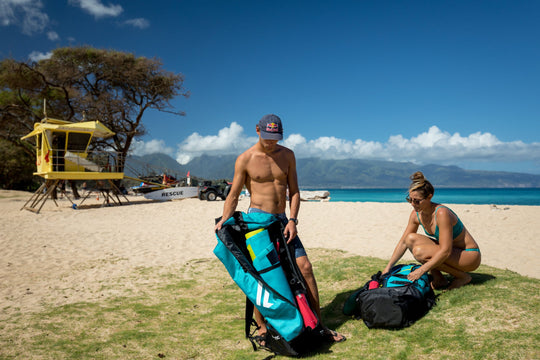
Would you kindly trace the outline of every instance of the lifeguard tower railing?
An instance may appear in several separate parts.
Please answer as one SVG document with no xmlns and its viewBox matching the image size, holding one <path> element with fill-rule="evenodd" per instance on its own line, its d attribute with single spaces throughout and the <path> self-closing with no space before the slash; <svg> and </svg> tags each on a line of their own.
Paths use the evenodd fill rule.
<svg viewBox="0 0 540 360">
<path fill-rule="evenodd" d="M 71 180 L 95 181 L 96 186 L 93 190 L 103 195 L 104 201 L 108 204 L 110 200 L 121 205 L 120 197 L 121 193 L 112 180 L 120 180 L 124 178 L 124 174 L 122 168 L 124 161 L 123 154 L 115 151 L 99 151 L 79 152 L 62 149 L 47 149 L 44 154 L 38 154 L 38 158 L 42 162 L 37 164 L 38 171 L 33 174 L 43 177 L 46 180 L 25 204 L 22 208 L 39 213 L 48 197 L 58 188 L 62 181 Z M 91 191 L 88 191 L 86 195 L 79 205 L 90 195 Z M 74 202 L 70 200 L 66 193 L 66 197 L 76 206 Z"/>
<path fill-rule="evenodd" d="M 89 179 L 122 179 L 124 159 L 123 154 L 115 151 L 101 151 L 79 152 L 62 149 L 50 149 L 47 154 L 41 156 L 43 164 L 38 164 L 36 174 L 48 179 L 86 180 Z"/>
</svg>

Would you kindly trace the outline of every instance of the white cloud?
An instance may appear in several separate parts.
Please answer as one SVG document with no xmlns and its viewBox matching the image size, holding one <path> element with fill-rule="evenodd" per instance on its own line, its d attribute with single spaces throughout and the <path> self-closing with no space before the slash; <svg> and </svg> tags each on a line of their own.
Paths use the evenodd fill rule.
<svg viewBox="0 0 540 360">
<path fill-rule="evenodd" d="M 59 35 L 54 31 L 49 31 L 48 33 L 47 31 L 47 36 L 49 40 L 54 41 L 58 40 L 59 39 Z"/>
<path fill-rule="evenodd" d="M 36 33 L 41 33 L 49 23 L 49 16 L 42 11 L 43 5 L 40 0 L 0 0 L 0 22 L 2 26 L 7 26 L 16 25 L 21 26 L 23 34 L 32 35 Z"/>
<path fill-rule="evenodd" d="M 122 6 L 113 4 L 104 5 L 100 0 L 69 0 L 69 3 L 73 5 L 78 6 L 82 9 L 96 18 L 109 17 L 107 16 L 115 17 L 119 15 L 123 12 Z"/>
<path fill-rule="evenodd" d="M 166 146 L 165 142 L 162 140 L 158 140 L 154 139 L 147 142 L 138 140 L 134 140 L 133 144 L 130 149 L 130 152 L 134 155 L 141 156 L 156 153 L 164 153 L 171 156 L 174 156 L 174 149 Z"/>
<path fill-rule="evenodd" d="M 531 163 L 540 163 L 540 142 L 526 144 L 521 141 L 501 142 L 494 134 L 477 132 L 464 137 L 458 133 L 451 134 L 432 125 L 428 130 L 410 138 L 406 138 L 401 135 L 391 135 L 386 142 L 365 141 L 359 138 L 353 141 L 330 137 L 326 137 L 310 140 L 299 134 L 291 134 L 282 141 L 283 145 L 295 151 L 296 158 L 353 159 L 382 160 L 423 164 L 455 165 L 462 166 L 466 163 L 468 168 L 474 168 L 474 164 L 484 168 L 487 163 L 499 164 L 496 168 L 507 167 L 502 164 Z M 212 155 L 239 154 L 257 142 L 257 137 L 248 137 L 241 126 L 234 121 L 230 126 L 220 130 L 217 135 L 204 136 L 194 132 L 180 143 L 174 156 L 179 163 L 185 164 L 195 157 L 205 154 Z M 165 146 L 163 141 L 152 140 L 136 147 L 147 151 L 151 148 L 156 152 Z M 168 154 L 175 153 L 171 149 L 167 149 Z"/>
<path fill-rule="evenodd" d="M 384 146 L 385 159 L 397 161 L 411 161 L 421 163 L 455 164 L 464 161 L 525 161 L 535 158 L 540 160 L 540 143 L 526 144 L 520 141 L 508 142 L 501 142 L 494 134 L 477 132 L 464 137 L 458 133 L 452 134 L 441 131 L 437 126 L 432 126 L 429 130 L 409 139 L 404 138 L 400 135 L 391 136 Z"/>
<path fill-rule="evenodd" d="M 31 61 L 38 62 L 38 61 L 51 58 L 52 54 L 52 52 L 44 53 L 36 51 L 34 51 L 29 54 L 29 58 Z"/>
<path fill-rule="evenodd" d="M 382 149 L 382 145 L 375 142 L 367 142 L 360 139 L 354 141 L 345 140 L 332 137 L 322 137 L 315 140 L 308 141 L 302 136 L 298 134 L 293 134 L 283 140 L 283 145 L 290 148 L 295 151 L 297 158 L 307 158 L 307 157 L 339 159 L 354 158 L 370 158 L 375 153 L 379 153 Z"/>
<path fill-rule="evenodd" d="M 243 129 L 238 123 L 232 122 L 229 128 L 224 128 L 219 131 L 217 135 L 205 136 L 195 133 L 191 135 L 178 145 L 178 149 L 176 157 L 177 161 L 182 164 L 189 162 L 193 158 L 205 154 L 213 155 L 238 154 L 247 149 L 257 141 L 257 137 L 248 137 L 244 134 Z"/>
<path fill-rule="evenodd" d="M 150 25 L 149 21 L 143 18 L 138 18 L 134 19 L 129 19 L 123 23 L 137 28 L 144 29 L 149 27 Z"/>
</svg>

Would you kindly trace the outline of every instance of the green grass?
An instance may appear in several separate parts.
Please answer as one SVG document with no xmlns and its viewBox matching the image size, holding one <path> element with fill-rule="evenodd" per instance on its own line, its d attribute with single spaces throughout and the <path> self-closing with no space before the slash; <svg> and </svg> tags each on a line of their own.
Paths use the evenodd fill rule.
<svg viewBox="0 0 540 360">
<path fill-rule="evenodd" d="M 4 309 L 0 326 L 0 359 L 266 359 L 271 354 L 263 351 L 253 352 L 250 343 L 243 336 L 243 310 L 245 298 L 217 259 L 204 259 L 192 262 L 167 274 L 151 268 L 139 268 L 130 278 L 118 279 L 118 283 L 129 281 L 137 284 L 136 290 L 129 292 L 124 297 L 104 298 L 96 302 L 82 302 L 59 307 L 47 306 L 45 311 L 34 313 L 22 313 L 16 309 Z M 343 302 L 374 273 L 384 267 L 385 260 L 353 256 L 335 250 L 311 249 L 310 254 L 319 284 L 323 319 L 326 325 L 347 335 L 348 340 L 312 355 L 313 359 L 540 359 L 540 280 L 522 276 L 510 271 L 483 266 L 473 273 L 472 284 L 456 290 L 438 293 L 438 303 L 426 316 L 408 328 L 400 330 L 368 329 L 362 322 L 342 315 Z"/>
</svg>

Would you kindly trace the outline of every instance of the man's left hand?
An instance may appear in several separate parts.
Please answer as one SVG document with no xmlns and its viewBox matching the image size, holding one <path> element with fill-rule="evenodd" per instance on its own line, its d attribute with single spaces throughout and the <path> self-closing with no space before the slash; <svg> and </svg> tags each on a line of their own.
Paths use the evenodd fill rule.
<svg viewBox="0 0 540 360">
<path fill-rule="evenodd" d="M 297 235 L 298 234 L 297 231 L 296 225 L 293 221 L 289 221 L 286 226 L 284 230 L 284 236 L 287 241 L 287 244 L 291 242 Z"/>
</svg>

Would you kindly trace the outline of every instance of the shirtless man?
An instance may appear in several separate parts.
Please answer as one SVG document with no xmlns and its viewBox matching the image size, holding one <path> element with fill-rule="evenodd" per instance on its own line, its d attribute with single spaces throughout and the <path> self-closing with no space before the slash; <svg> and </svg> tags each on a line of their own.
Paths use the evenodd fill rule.
<svg viewBox="0 0 540 360">
<path fill-rule="evenodd" d="M 244 185 L 250 193 L 250 206 L 248 212 L 262 212 L 274 214 L 285 224 L 284 235 L 288 243 L 293 243 L 297 264 L 306 281 L 311 302 L 320 320 L 321 319 L 318 289 L 312 266 L 301 242 L 297 235 L 298 214 L 300 205 L 300 196 L 296 168 L 296 161 L 293 151 L 276 143 L 283 138 L 282 122 L 278 116 L 271 114 L 263 116 L 256 126 L 256 131 L 259 137 L 258 142 L 239 156 L 236 161 L 233 181 L 231 189 L 225 201 L 222 218 L 216 225 L 216 230 L 220 230 L 224 222 L 232 216 L 238 204 L 239 196 Z M 344 341 L 345 337 L 330 329 L 323 327 L 330 340 L 336 342 Z M 260 313 L 255 309 L 255 318 L 259 326 L 259 334 L 263 335 L 266 331 L 265 321 Z M 287 189 L 289 200 L 290 216 L 288 220 L 285 214 L 287 202 Z"/>
</svg>

